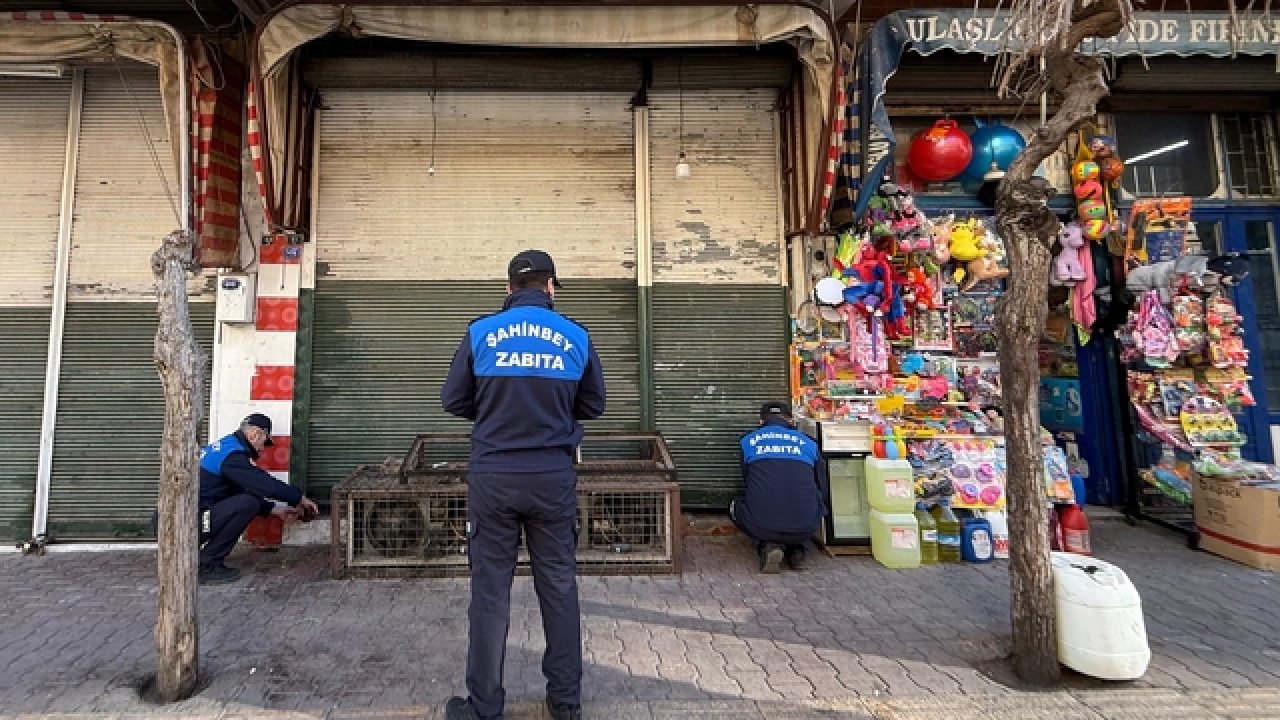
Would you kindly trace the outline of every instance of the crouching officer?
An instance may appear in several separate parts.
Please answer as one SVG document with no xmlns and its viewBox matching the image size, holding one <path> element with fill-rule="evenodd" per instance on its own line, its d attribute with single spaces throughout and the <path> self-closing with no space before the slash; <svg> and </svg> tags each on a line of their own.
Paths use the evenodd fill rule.
<svg viewBox="0 0 1280 720">
<path fill-rule="evenodd" d="M 200 491 L 199 495 L 200 543 L 198 576 L 200 584 L 223 584 L 237 580 L 241 570 L 225 566 L 224 561 L 252 519 L 277 514 L 289 519 L 297 517 L 299 509 L 309 517 L 318 513 L 318 507 L 297 488 L 281 482 L 252 463 L 263 449 L 274 444 L 271 438 L 271 421 L 266 415 L 255 413 L 245 418 L 236 431 L 206 446 L 200 454 Z M 278 506 L 272 499 L 288 503 Z"/>
<path fill-rule="evenodd" d="M 473 321 L 457 350 L 440 397 L 445 411 L 473 421 L 468 481 L 468 550 L 471 573 L 466 681 L 469 697 L 452 697 L 445 707 L 445 720 L 500 718 L 504 709 L 503 668 L 510 613 L 510 592 L 522 529 L 528 550 L 547 644 L 541 668 L 547 681 L 546 707 L 555 720 L 575 720 L 580 717 L 582 663 L 578 591 L 576 581 L 576 477 L 573 466 L 575 451 L 584 433 L 580 421 L 598 418 L 605 410 L 605 391 L 600 360 L 585 328 L 553 311 L 553 298 L 559 283 L 552 259 L 545 251 L 529 250 L 517 254 L 508 265 L 508 294 L 502 311 Z"/>
<path fill-rule="evenodd" d="M 825 512 L 826 476 L 816 443 L 794 427 L 790 407 L 787 403 L 771 402 L 763 404 L 760 413 L 760 427 L 744 435 L 740 441 L 745 493 L 731 502 L 729 512 L 734 524 L 757 544 L 761 572 L 776 574 L 783 559 L 795 570 L 803 569 L 805 561 L 805 545 L 817 530 Z"/>
</svg>

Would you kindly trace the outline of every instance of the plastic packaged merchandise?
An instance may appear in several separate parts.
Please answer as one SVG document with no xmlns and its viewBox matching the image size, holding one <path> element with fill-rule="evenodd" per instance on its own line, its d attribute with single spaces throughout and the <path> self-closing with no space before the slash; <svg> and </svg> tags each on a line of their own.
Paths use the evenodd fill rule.
<svg viewBox="0 0 1280 720">
<path fill-rule="evenodd" d="M 937 526 L 938 547 L 939 561 L 943 563 L 958 563 L 962 561 L 961 550 L 961 528 L 959 520 L 950 507 L 948 502 L 944 500 L 933 506 L 931 513 Z"/>
<path fill-rule="evenodd" d="M 927 508 L 926 503 L 917 503 L 915 513 L 920 533 L 920 552 L 922 565 L 931 565 L 939 563 L 937 525 Z"/>
</svg>

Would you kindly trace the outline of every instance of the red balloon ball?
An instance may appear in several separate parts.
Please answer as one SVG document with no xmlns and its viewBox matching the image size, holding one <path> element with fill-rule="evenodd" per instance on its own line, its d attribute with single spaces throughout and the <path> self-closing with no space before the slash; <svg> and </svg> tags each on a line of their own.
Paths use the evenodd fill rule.
<svg viewBox="0 0 1280 720">
<path fill-rule="evenodd" d="M 965 170 L 971 160 L 973 151 L 970 137 L 953 121 L 944 119 L 936 121 L 931 127 L 918 133 L 913 137 L 908 153 L 907 162 L 913 172 L 923 179 L 930 181 L 944 181 L 955 177 Z"/>
</svg>

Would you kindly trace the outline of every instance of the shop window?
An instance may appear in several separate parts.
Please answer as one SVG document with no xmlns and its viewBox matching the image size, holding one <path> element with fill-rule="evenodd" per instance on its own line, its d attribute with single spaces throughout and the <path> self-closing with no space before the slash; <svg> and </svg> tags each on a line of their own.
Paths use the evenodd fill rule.
<svg viewBox="0 0 1280 720">
<path fill-rule="evenodd" d="M 1229 181 L 1234 194 L 1253 197 L 1276 195 L 1278 186 L 1274 126 L 1271 116 L 1257 113 L 1228 113 L 1218 115 L 1221 130 Z"/>
<path fill-rule="evenodd" d="M 1276 227 L 1271 220 L 1249 220 L 1244 223 L 1246 247 L 1250 263 L 1249 270 L 1259 332 L 1259 343 L 1266 382 L 1266 397 L 1268 408 L 1280 410 L 1280 288 L 1277 284 L 1280 278 L 1277 268 Z"/>
<path fill-rule="evenodd" d="M 1211 116 L 1206 114 L 1187 114 L 1115 113 L 1114 120 L 1116 139 L 1127 164 L 1121 185 L 1130 196 L 1155 197 L 1175 195 L 1205 197 L 1214 195 L 1219 186 L 1219 174 L 1213 146 Z"/>
</svg>

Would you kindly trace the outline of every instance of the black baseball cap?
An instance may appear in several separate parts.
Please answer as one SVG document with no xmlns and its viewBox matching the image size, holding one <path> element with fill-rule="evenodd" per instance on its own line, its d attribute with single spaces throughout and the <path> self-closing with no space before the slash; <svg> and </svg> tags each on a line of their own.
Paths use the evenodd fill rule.
<svg viewBox="0 0 1280 720">
<path fill-rule="evenodd" d="M 765 403 L 761 406 L 760 413 L 761 420 L 767 419 L 772 416 L 779 416 L 791 419 L 793 416 L 791 407 L 789 403 L 779 402 L 774 401 Z"/>
<path fill-rule="evenodd" d="M 557 275 L 553 260 L 549 254 L 543 251 L 530 249 L 523 251 L 514 256 L 508 266 L 508 279 L 514 281 L 523 274 L 531 272 L 545 272 L 550 274 L 555 287 L 562 287 Z"/>
<path fill-rule="evenodd" d="M 272 423 L 269 417 L 261 413 L 253 413 L 246 417 L 242 424 L 253 426 L 263 430 L 268 434 L 264 445 L 271 446 L 275 444 L 271 438 Z"/>
</svg>

